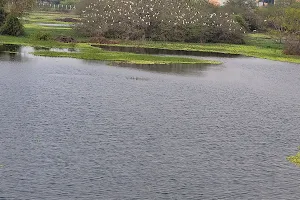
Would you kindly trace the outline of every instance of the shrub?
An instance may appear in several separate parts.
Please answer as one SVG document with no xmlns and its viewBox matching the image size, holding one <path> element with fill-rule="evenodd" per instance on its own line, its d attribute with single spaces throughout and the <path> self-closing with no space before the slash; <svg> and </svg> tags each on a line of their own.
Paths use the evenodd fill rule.
<svg viewBox="0 0 300 200">
<path fill-rule="evenodd" d="M 68 43 L 74 43 L 77 41 L 73 38 L 74 37 L 61 35 L 55 38 L 55 40 L 59 42 Z"/>
<path fill-rule="evenodd" d="M 287 37 L 287 38 L 285 42 L 284 49 L 284 53 L 288 55 L 300 55 L 300 40 L 299 40 L 294 36 L 291 36 Z"/>
<path fill-rule="evenodd" d="M 254 0 L 227 0 L 225 4 L 224 9 L 228 11 L 226 12 L 234 13 L 240 16 L 242 18 L 238 18 L 235 20 L 239 20 L 239 24 L 241 21 L 241 26 L 245 26 L 246 30 L 254 31 L 254 30 L 258 31 L 262 31 L 265 30 L 264 23 L 263 19 L 260 16 L 258 12 L 262 9 L 258 9 Z M 247 23 L 245 25 L 244 21 L 245 22 Z"/>
<path fill-rule="evenodd" d="M 52 39 L 51 34 L 47 32 L 40 32 L 40 31 L 32 35 L 33 39 L 40 40 L 42 40 L 47 41 Z"/>
<path fill-rule="evenodd" d="M 4 24 L 1 28 L 0 30 L 0 34 L 7 35 L 15 36 L 19 36 L 24 35 L 24 28 L 22 24 L 21 23 L 18 18 L 12 15 L 8 15 L 8 16 Z"/>
<path fill-rule="evenodd" d="M 236 15 L 234 15 L 234 17 L 235 21 L 239 23 L 239 25 L 245 29 L 245 30 L 249 30 L 249 25 L 248 24 L 243 17 L 244 16 L 242 16 L 238 14 Z"/>
<path fill-rule="evenodd" d="M 300 55 L 300 10 L 299 8 L 291 7 L 290 7 L 285 10 L 285 14 L 284 25 L 288 36 L 286 40 L 285 48 L 284 52 L 287 54 L 294 55 Z"/>
<path fill-rule="evenodd" d="M 245 11 L 242 15 L 248 25 L 248 29 L 251 31 L 264 31 L 265 29 L 265 24 L 262 18 L 258 15 L 256 11 L 252 10 L 248 11 Z"/>
<path fill-rule="evenodd" d="M 6 13 L 4 9 L 5 8 L 0 7 L 0 25 L 1 27 L 4 23 L 6 18 Z"/>
</svg>

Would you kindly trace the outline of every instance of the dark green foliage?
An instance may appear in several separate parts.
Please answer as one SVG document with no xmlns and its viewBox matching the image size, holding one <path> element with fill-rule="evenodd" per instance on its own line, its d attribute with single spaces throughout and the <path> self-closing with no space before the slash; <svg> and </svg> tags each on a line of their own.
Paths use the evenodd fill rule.
<svg viewBox="0 0 300 200">
<path fill-rule="evenodd" d="M 286 37 L 285 52 L 286 54 L 293 55 L 300 55 L 300 9 L 295 7 L 289 7 L 285 9 L 285 11 L 284 26 L 288 36 Z"/>
<path fill-rule="evenodd" d="M 238 21 L 242 27 L 246 28 L 246 30 L 251 31 L 264 31 L 265 29 L 264 22 L 258 12 L 260 9 L 257 8 L 255 0 L 231 0 L 227 1 L 223 9 L 230 13 L 235 13 L 236 18 L 238 15 L 239 17 L 235 19 L 238 20 Z"/>
<path fill-rule="evenodd" d="M 6 13 L 4 9 L 5 8 L 0 7 L 0 26 L 2 26 L 4 24 L 6 17 L 7 14 Z"/>
<path fill-rule="evenodd" d="M 39 32 L 41 31 L 38 32 L 34 34 L 33 35 L 33 39 L 39 40 L 48 41 L 52 39 L 51 34 L 47 32 Z"/>
<path fill-rule="evenodd" d="M 224 29 L 220 27 L 208 27 L 204 33 L 204 37 L 202 37 L 206 40 L 203 42 L 214 43 L 224 43 L 239 44 L 243 44 L 245 43 L 243 38 L 244 38 L 243 34 L 237 33 L 239 32 L 235 32 L 223 31 L 227 29 Z"/>
<path fill-rule="evenodd" d="M 285 43 L 284 48 L 284 53 L 288 55 L 300 55 L 300 41 L 295 37 L 289 36 L 291 37 L 288 37 Z"/>
<path fill-rule="evenodd" d="M 263 20 L 258 14 L 256 11 L 257 10 L 252 10 L 248 11 L 245 11 L 245 12 L 241 14 L 248 25 L 248 29 L 251 31 L 264 31 L 265 29 L 265 25 Z"/>
<path fill-rule="evenodd" d="M 300 20 L 299 22 L 300 16 L 300 3 L 295 3 L 287 1 L 277 1 L 275 5 L 266 7 L 260 11 L 261 18 L 265 19 L 269 33 L 279 39 L 279 43 L 284 43 L 284 53 L 290 55 L 300 55 Z"/>
<path fill-rule="evenodd" d="M 204 26 L 196 25 L 194 26 L 189 26 L 186 32 L 185 38 L 185 42 L 202 43 L 206 42 L 204 36 L 204 31 L 205 31 L 203 27 Z"/>
<path fill-rule="evenodd" d="M 0 30 L 0 34 L 4 35 L 19 36 L 24 35 L 24 28 L 22 24 L 18 18 L 12 15 L 8 15 L 8 16 L 4 24 L 1 28 Z"/>
<path fill-rule="evenodd" d="M 234 16 L 235 21 L 238 22 L 240 26 L 244 28 L 245 30 L 249 30 L 249 25 L 248 24 L 243 17 L 244 16 L 242 16 L 238 14 Z"/>
</svg>

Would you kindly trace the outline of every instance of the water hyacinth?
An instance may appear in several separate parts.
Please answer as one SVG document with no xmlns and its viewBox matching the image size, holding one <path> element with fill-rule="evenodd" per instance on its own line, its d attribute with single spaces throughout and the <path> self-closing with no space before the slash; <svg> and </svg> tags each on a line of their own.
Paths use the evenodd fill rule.
<svg viewBox="0 0 300 200">
<path fill-rule="evenodd" d="M 131 39 L 142 39 L 167 40 L 176 41 L 184 40 L 191 35 L 196 36 L 198 31 L 199 36 L 205 37 L 205 32 L 209 31 L 210 33 L 212 28 L 221 29 L 226 35 L 235 34 L 240 34 L 245 31 L 240 27 L 238 23 L 234 21 L 230 14 L 226 13 L 210 13 L 206 2 L 197 1 L 175 0 L 94 0 L 87 4 L 84 9 L 81 10 L 81 16 L 82 20 L 79 28 L 91 36 L 104 36 L 112 38 Z"/>
</svg>

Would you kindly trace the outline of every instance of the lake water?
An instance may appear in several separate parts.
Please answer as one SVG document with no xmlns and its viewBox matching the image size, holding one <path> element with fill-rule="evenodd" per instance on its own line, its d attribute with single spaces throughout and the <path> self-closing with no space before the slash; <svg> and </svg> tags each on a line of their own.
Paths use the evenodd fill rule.
<svg viewBox="0 0 300 200">
<path fill-rule="evenodd" d="M 40 26 L 53 27 L 72 27 L 75 25 L 69 24 L 61 24 L 47 23 L 35 23 Z"/>
<path fill-rule="evenodd" d="M 28 54 L 28 48 L 23 48 L 17 53 L 0 53 L 0 200 L 31 199 L 65 199 L 210 199 L 298 199 L 300 195 L 300 169 L 286 160 L 287 156 L 295 154 L 300 143 L 300 65 L 252 58 L 212 58 L 220 60 L 225 64 L 213 66 L 189 66 L 175 65 L 166 67 L 160 66 L 113 66 L 100 62 L 91 62 L 73 59 L 36 57 Z"/>
</svg>

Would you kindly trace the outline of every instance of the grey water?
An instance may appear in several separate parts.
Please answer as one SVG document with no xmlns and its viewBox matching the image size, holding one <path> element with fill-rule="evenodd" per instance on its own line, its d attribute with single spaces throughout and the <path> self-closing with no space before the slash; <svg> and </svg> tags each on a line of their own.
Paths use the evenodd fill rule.
<svg viewBox="0 0 300 200">
<path fill-rule="evenodd" d="M 165 67 L 161 66 L 115 66 L 104 62 L 86 61 L 74 59 L 36 57 L 28 53 L 29 49 L 24 47 L 13 53 L 7 51 L 0 53 L 0 200 L 31 199 L 54 199 L 212 199 L 298 199 L 300 195 L 300 168 L 286 160 L 287 156 L 295 154 L 300 143 L 300 65 L 252 58 L 212 58 L 222 60 L 222 65 L 211 65 L 195 67 L 188 66 L 186 71 L 182 65 Z"/>
<path fill-rule="evenodd" d="M 71 24 L 61 24 L 47 23 L 35 23 L 40 26 L 55 27 L 72 27 L 75 25 Z"/>
</svg>

